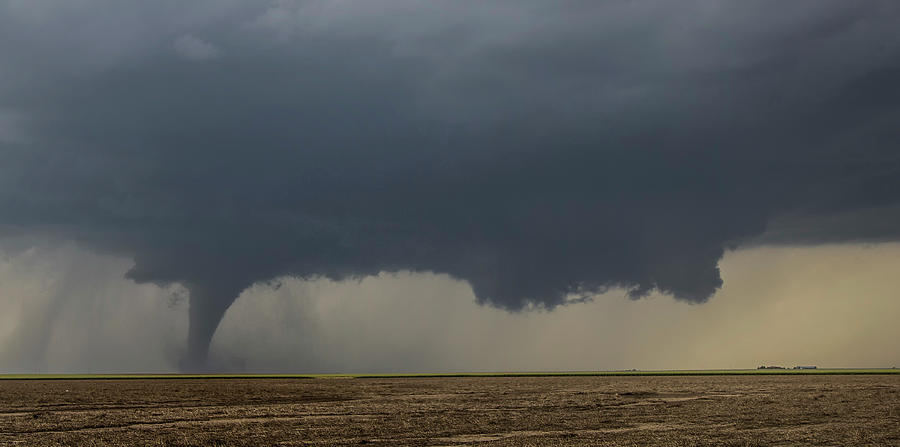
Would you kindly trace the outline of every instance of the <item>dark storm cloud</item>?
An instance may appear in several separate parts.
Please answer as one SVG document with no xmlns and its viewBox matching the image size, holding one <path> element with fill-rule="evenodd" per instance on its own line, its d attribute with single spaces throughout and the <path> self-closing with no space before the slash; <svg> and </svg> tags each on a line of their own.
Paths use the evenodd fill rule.
<svg viewBox="0 0 900 447">
<path fill-rule="evenodd" d="M 479 301 L 514 310 L 530 305 L 550 307 L 612 287 L 623 287 L 635 299 L 655 290 L 692 302 L 705 302 L 722 284 L 716 264 L 727 247 L 763 241 L 806 243 L 828 240 L 896 240 L 900 234 L 900 125 L 897 74 L 900 70 L 900 8 L 893 2 L 820 1 L 729 3 L 699 1 L 681 2 L 280 2 L 259 6 L 235 2 L 132 4 L 100 1 L 53 7 L 37 2 L 4 2 L 0 17 L 0 226 L 7 232 L 48 233 L 74 239 L 94 249 L 133 256 L 136 266 L 127 274 L 137 282 L 182 283 L 191 291 L 190 350 L 200 360 L 222 314 L 244 287 L 281 276 L 345 278 L 401 270 L 442 272 L 469 281 Z"/>
</svg>

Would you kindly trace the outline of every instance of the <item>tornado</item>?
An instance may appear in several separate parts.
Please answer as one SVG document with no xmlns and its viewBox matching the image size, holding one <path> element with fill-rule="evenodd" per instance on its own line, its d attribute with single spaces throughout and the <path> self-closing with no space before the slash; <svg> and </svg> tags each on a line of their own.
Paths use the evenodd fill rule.
<svg viewBox="0 0 900 447">
<path fill-rule="evenodd" d="M 180 365 L 182 372 L 191 373 L 202 373 L 211 371 L 207 363 L 209 347 L 216 330 L 226 312 L 242 291 L 242 287 L 230 284 L 225 279 L 221 283 L 203 284 L 192 284 L 187 287 L 190 293 L 188 306 L 189 320 L 187 347 L 187 351 Z"/>
</svg>

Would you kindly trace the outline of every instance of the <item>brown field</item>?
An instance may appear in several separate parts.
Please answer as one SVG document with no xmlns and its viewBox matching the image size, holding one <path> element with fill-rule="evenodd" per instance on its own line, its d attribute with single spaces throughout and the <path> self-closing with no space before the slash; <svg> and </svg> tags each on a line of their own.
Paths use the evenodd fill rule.
<svg viewBox="0 0 900 447">
<path fill-rule="evenodd" d="M 629 377 L 483 377 L 364 379 L 357 378 L 279 379 L 56 380 L 0 380 L 0 446 L 110 445 L 199 446 L 225 445 L 254 446 L 270 445 L 497 446 L 618 445 L 632 446 L 649 445 L 680 446 L 709 445 L 741 446 L 764 445 L 900 445 L 900 376 L 757 376 Z"/>
</svg>

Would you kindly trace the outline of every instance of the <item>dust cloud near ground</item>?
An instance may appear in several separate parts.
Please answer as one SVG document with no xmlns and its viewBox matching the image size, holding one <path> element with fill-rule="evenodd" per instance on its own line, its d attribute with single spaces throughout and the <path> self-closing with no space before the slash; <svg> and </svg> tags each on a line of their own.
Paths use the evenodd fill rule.
<svg viewBox="0 0 900 447">
<path fill-rule="evenodd" d="M 460 446 L 657 445 L 672 446 L 705 445 L 900 445 L 900 375 L 882 376 L 549 377 L 490 377 L 359 379 L 57 380 L 0 381 L 0 446 L 29 445 L 41 446 L 82 445 L 210 446 L 309 445 Z"/>
</svg>

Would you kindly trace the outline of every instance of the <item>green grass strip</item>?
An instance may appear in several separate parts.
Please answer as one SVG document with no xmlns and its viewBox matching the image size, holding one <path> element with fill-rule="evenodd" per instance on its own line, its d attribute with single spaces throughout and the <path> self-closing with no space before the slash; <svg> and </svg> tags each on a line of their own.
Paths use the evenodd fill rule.
<svg viewBox="0 0 900 447">
<path fill-rule="evenodd" d="M 0 374 L 0 380 L 112 380 L 185 379 L 379 379 L 402 378 L 455 378 L 478 377 L 536 377 L 609 376 L 613 377 L 628 376 L 715 376 L 732 375 L 737 376 L 760 375 L 881 375 L 900 374 L 900 369 L 892 368 L 890 369 L 810 369 L 798 370 L 790 369 L 768 370 L 658 370 L 636 371 L 586 371 L 564 372 L 487 372 L 465 373 L 361 374 Z"/>
</svg>

